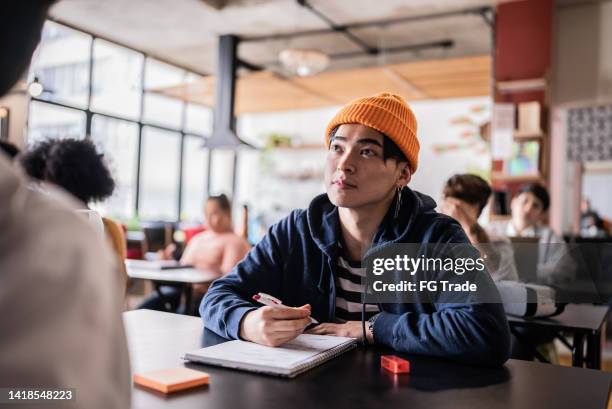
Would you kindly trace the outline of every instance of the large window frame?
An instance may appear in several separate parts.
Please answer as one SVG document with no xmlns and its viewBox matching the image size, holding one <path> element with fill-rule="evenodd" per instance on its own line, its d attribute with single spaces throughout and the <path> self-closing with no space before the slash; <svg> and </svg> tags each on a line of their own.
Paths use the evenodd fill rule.
<svg viewBox="0 0 612 409">
<path fill-rule="evenodd" d="M 207 75 L 147 54 L 104 37 L 99 36 L 67 24 L 50 19 L 53 23 L 84 34 L 89 36 L 88 81 L 86 106 L 84 108 L 67 103 L 45 99 L 38 97 L 31 97 L 30 101 L 83 112 L 85 116 L 85 139 L 91 139 L 92 123 L 94 115 L 136 124 L 138 128 L 138 134 L 136 168 L 136 178 L 134 206 L 134 213 L 136 217 L 140 217 L 141 197 L 140 191 L 142 178 L 142 164 L 143 128 L 148 127 L 180 134 L 179 162 L 177 200 L 177 213 L 173 221 L 180 222 L 183 208 L 183 171 L 185 156 L 184 147 L 186 136 L 201 138 L 203 145 L 205 140 L 209 135 L 201 134 L 192 130 L 187 130 L 187 116 L 188 102 L 181 100 L 181 117 L 180 126 L 176 128 L 146 121 L 144 118 L 146 93 L 145 80 L 147 61 L 154 60 L 172 66 L 185 72 L 184 79 L 189 75 L 203 76 Z M 140 111 L 137 119 L 122 116 L 98 111 L 91 109 L 93 90 L 93 77 L 95 61 L 94 54 L 94 45 L 98 39 L 141 55 L 143 59 L 140 86 L 140 94 L 139 99 Z M 204 193 L 210 195 L 210 170 L 206 176 Z M 208 148 L 205 153 L 207 166 L 210 167 L 211 154 Z"/>
</svg>

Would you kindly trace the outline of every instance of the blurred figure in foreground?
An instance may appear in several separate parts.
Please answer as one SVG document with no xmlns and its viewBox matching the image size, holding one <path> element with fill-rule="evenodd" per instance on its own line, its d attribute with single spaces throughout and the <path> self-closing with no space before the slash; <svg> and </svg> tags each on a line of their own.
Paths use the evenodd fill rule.
<svg viewBox="0 0 612 409">
<path fill-rule="evenodd" d="M 117 279 L 112 269 L 111 256 L 102 239 L 74 210 L 79 205 L 68 197 L 54 199 L 27 188 L 28 183 L 16 170 L 4 153 L 0 153 L 0 266 L 2 280 L 0 291 L 0 308 L 3 312 L 0 322 L 0 381 L 1 387 L 74 388 L 77 400 L 57 402 L 54 408 L 79 407 L 91 409 L 126 408 L 130 406 L 130 377 L 128 352 L 121 315 L 121 296 Z M 7 0 L 2 3 L 0 19 L 0 96 L 4 95 L 23 74 L 40 39 L 42 27 L 53 0 Z M 30 408 L 48 406 L 29 403 Z"/>
</svg>

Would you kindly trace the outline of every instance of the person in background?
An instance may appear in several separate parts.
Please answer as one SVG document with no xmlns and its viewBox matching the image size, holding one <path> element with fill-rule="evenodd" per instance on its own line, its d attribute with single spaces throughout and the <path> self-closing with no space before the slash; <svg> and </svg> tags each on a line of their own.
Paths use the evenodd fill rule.
<svg viewBox="0 0 612 409">
<path fill-rule="evenodd" d="M 0 154 L 0 266 L 2 284 L 0 288 L 0 387 L 75 388 L 76 401 L 57 403 L 56 407 L 79 407 L 91 409 L 121 409 L 130 407 L 130 393 L 131 387 L 128 350 L 121 315 L 122 299 L 117 278 L 113 272 L 111 255 L 103 241 L 83 218 L 75 214 L 76 200 L 68 198 L 55 199 L 28 188 L 28 182 L 12 165 L 6 155 Z M 0 17 L 0 96 L 4 95 L 23 74 L 39 41 L 51 0 L 4 0 Z M 30 403 L 28 407 L 44 407 Z"/>
<path fill-rule="evenodd" d="M 43 191 L 56 195 L 58 187 L 69 193 L 80 202 L 80 212 L 90 219 L 93 224 L 99 224 L 99 230 L 105 232 L 107 239 L 116 256 L 116 267 L 123 282 L 127 283 L 127 275 L 125 270 L 126 242 L 123 229 L 117 222 L 105 217 L 100 218 L 99 214 L 88 207 L 89 204 L 102 201 L 111 196 L 115 187 L 115 183 L 104 157 L 90 140 L 67 139 L 47 140 L 40 142 L 21 156 L 20 161 L 26 173 L 34 180 L 39 182 Z"/>
<path fill-rule="evenodd" d="M 20 152 L 19 148 L 15 145 L 7 141 L 1 140 L 0 141 L 0 151 L 7 155 L 10 159 L 14 160 L 19 154 Z"/>
<path fill-rule="evenodd" d="M 396 302 L 365 305 L 360 303 L 365 290 L 363 260 L 364 254 L 391 244 L 416 243 L 441 249 L 451 244 L 470 244 L 458 221 L 435 212 L 436 203 L 429 197 L 413 191 L 407 186 L 418 165 L 419 141 L 416 134 L 417 118 L 401 96 L 387 93 L 356 99 L 341 108 L 328 124 L 324 139 L 328 148 L 325 165 L 325 193 L 314 198 L 307 209 L 297 209 L 269 229 L 268 233 L 229 274 L 215 281 L 202 300 L 200 311 L 205 326 L 222 337 L 245 340 L 269 346 L 279 346 L 299 336 L 314 318 L 321 323 L 307 331 L 314 334 L 351 337 L 408 353 L 442 357 L 470 364 L 501 365 L 508 358 L 510 338 L 508 325 L 501 303 L 482 303 L 479 297 L 466 303 L 441 295 L 432 301 Z M 259 306 L 251 298 L 260 291 L 281 299 L 285 305 Z M 488 273 L 482 275 L 479 289 L 498 293 Z M 464 246 L 474 258 L 478 253 L 472 246 Z M 434 257 L 440 254 L 433 250 Z"/>
<path fill-rule="evenodd" d="M 592 209 L 589 199 L 583 199 L 581 202 L 581 229 L 580 234 L 582 237 L 599 238 L 606 238 L 609 234 L 605 226 L 606 225 L 605 221 L 596 210 Z"/>
<path fill-rule="evenodd" d="M 492 191 L 488 183 L 479 176 L 471 174 L 457 174 L 448 179 L 443 189 L 443 200 L 440 206 L 440 212 L 449 215 L 458 221 L 467 235 L 470 241 L 482 254 L 489 272 L 495 281 L 504 280 L 518 281 L 518 276 L 514 259 L 514 255 L 511 242 L 507 237 L 490 232 L 479 224 L 478 219 L 487 204 Z"/>
<path fill-rule="evenodd" d="M 522 185 L 511 201 L 511 219 L 507 221 L 499 221 L 491 223 L 490 229 L 497 235 L 504 235 L 508 237 L 520 237 L 537 238 L 539 242 L 537 273 L 537 282 L 546 285 L 566 285 L 574 279 L 574 264 L 565 245 L 563 239 L 547 226 L 542 224 L 550 205 L 550 197 L 545 187 L 536 183 Z"/>
<path fill-rule="evenodd" d="M 204 209 L 204 217 L 206 225 L 206 230 L 194 236 L 187 245 L 180 260 L 181 265 L 190 265 L 200 270 L 216 272 L 220 277 L 230 272 L 239 261 L 246 255 L 250 248 L 247 240 L 233 232 L 231 212 L 231 204 L 226 195 L 222 194 L 218 196 L 211 196 L 207 199 Z M 169 308 L 175 311 L 180 303 L 181 291 L 179 287 L 165 286 L 161 288 L 164 300 L 171 305 L 166 306 L 163 300 L 158 295 L 154 295 L 142 304 L 139 308 L 162 310 Z M 193 298 L 198 304 L 208 288 L 208 284 L 198 284 L 193 286 L 194 293 Z M 162 254 L 162 259 L 171 259 L 175 249 L 175 245 L 169 245 Z"/>
</svg>

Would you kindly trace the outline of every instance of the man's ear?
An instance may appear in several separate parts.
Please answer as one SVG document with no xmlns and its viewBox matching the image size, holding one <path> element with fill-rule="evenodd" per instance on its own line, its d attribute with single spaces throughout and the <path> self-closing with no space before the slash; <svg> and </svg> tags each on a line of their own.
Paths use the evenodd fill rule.
<svg viewBox="0 0 612 409">
<path fill-rule="evenodd" d="M 400 168 L 400 177 L 398 181 L 401 185 L 402 186 L 406 186 L 410 181 L 412 176 L 407 162 L 403 162 L 399 164 Z"/>
</svg>

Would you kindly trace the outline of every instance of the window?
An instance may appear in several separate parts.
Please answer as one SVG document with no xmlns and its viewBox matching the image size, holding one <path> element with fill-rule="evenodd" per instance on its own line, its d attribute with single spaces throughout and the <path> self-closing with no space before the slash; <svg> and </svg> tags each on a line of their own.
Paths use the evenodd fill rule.
<svg viewBox="0 0 612 409">
<path fill-rule="evenodd" d="M 100 115 L 94 115 L 92 121 L 92 139 L 98 148 L 104 155 L 111 169 L 116 185 L 113 196 L 98 206 L 100 212 L 111 217 L 122 219 L 128 219 L 134 217 L 138 152 L 138 124 L 131 122 L 118 120 Z"/>
<path fill-rule="evenodd" d="M 202 89 L 213 85 L 210 79 L 146 56 L 142 53 L 53 22 L 47 21 L 43 29 L 40 44 L 33 58 L 28 75 L 29 82 L 36 77 L 43 84 L 44 93 L 30 100 L 27 135 L 28 145 L 44 139 L 63 138 L 84 138 L 89 135 L 109 164 L 117 186 L 112 197 L 95 206 L 102 214 L 123 220 L 133 218 L 175 220 L 182 218 L 192 220 L 201 219 L 202 202 L 207 192 L 209 151 L 202 148 L 203 137 L 212 134 L 212 109 L 184 101 L 200 94 Z M 231 181 L 233 153 L 228 156 L 220 153 L 220 175 L 214 185 L 225 191 L 231 191 Z M 223 163 L 224 157 L 230 160 L 229 177 Z M 184 144 L 181 151 L 181 137 Z"/>
<path fill-rule="evenodd" d="M 176 220 L 178 215 L 179 160 L 180 152 L 180 134 L 162 130 L 152 127 L 144 127 L 142 141 L 141 166 L 140 197 L 139 214 L 141 219 L 154 220 Z"/>
<path fill-rule="evenodd" d="M 29 106 L 28 127 L 27 141 L 29 145 L 35 144 L 36 142 L 47 139 L 68 138 L 83 138 L 85 134 L 85 113 L 79 110 L 56 106 L 42 102 L 32 101 Z"/>
<path fill-rule="evenodd" d="M 142 66 L 144 57 L 138 53 L 102 40 L 96 39 L 94 43 L 93 64 L 93 75 L 91 109 L 97 111 L 131 119 L 136 119 L 140 116 L 141 96 Z"/>
<path fill-rule="evenodd" d="M 32 60 L 29 76 L 29 82 L 36 77 L 43 85 L 44 91 L 40 98 L 46 100 L 59 102 L 83 108 L 87 107 L 88 94 L 90 49 L 92 40 L 90 36 L 49 21 L 44 26 L 41 42 Z"/>
<path fill-rule="evenodd" d="M 189 221 L 202 221 L 203 203 L 206 196 L 207 166 L 209 153 L 207 149 L 203 148 L 203 139 L 195 136 L 186 135 L 184 139 L 183 156 L 183 174 L 181 219 Z"/>
<path fill-rule="evenodd" d="M 175 91 L 176 87 L 183 84 L 185 77 L 185 71 L 153 59 L 147 59 L 145 69 L 145 87 L 143 120 L 147 122 L 178 129 L 182 128 L 183 102 L 166 94 Z"/>
<path fill-rule="evenodd" d="M 208 136 L 212 135 L 213 119 L 213 114 L 212 109 L 200 105 L 192 104 L 186 104 L 186 118 L 185 129 L 186 131 L 195 133 L 199 135 Z"/>
</svg>

